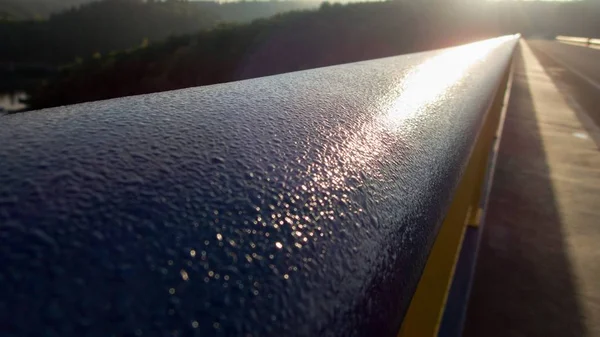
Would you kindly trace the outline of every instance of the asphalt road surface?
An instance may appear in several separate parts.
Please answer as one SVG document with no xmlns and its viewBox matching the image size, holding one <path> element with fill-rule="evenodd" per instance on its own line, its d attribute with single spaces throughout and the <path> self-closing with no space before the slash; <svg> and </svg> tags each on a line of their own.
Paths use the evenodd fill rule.
<svg viewBox="0 0 600 337">
<path fill-rule="evenodd" d="M 591 85 L 597 86 L 600 91 L 600 50 L 581 46 L 562 43 L 554 41 L 535 40 L 527 42 L 534 49 L 544 53 L 553 58 L 556 63 L 561 63 L 562 66 L 573 72 L 578 73 L 578 75 L 587 77 L 590 82 L 595 82 Z"/>
<path fill-rule="evenodd" d="M 581 111 L 585 113 L 595 122 L 596 126 L 600 126 L 600 81 L 600 50 L 581 46 L 567 44 L 554 41 L 540 40 L 530 40 L 528 43 L 534 53 L 551 78 L 559 88 L 561 92 L 573 106 L 573 108 Z"/>
<path fill-rule="evenodd" d="M 600 169 L 600 132 L 598 127 L 600 114 L 600 50 L 545 41 L 523 41 L 515 57 L 514 80 L 498 154 L 498 159 L 487 212 L 463 337 L 600 337 L 600 251 L 598 244 L 600 240 Z"/>
</svg>

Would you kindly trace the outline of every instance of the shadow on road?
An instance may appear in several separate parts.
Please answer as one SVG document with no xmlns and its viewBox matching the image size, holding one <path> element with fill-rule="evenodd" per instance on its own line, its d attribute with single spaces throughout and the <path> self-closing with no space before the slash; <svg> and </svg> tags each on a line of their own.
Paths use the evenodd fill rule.
<svg viewBox="0 0 600 337">
<path fill-rule="evenodd" d="M 594 141 L 600 150 L 600 110 L 597 109 L 600 105 L 600 91 L 576 74 L 567 69 L 555 60 L 548 56 L 547 52 L 542 50 L 542 47 L 546 46 L 547 41 L 532 41 L 529 44 L 533 53 L 544 68 L 556 87 L 557 87 L 570 108 L 574 111 L 581 124 Z M 571 46 L 574 52 L 580 51 L 590 53 L 590 51 L 580 46 Z M 594 49 L 592 52 L 600 59 L 600 51 Z M 597 63 L 598 67 L 596 69 L 600 68 L 600 63 Z"/>
<path fill-rule="evenodd" d="M 541 138 L 521 50 L 516 54 L 515 77 L 499 153 L 498 163 L 494 180 L 465 327 L 464 337 L 551 336 L 584 336 L 585 332 L 581 311 L 576 298 L 576 289 L 564 240 L 560 215 L 557 208 L 546 156 Z"/>
</svg>

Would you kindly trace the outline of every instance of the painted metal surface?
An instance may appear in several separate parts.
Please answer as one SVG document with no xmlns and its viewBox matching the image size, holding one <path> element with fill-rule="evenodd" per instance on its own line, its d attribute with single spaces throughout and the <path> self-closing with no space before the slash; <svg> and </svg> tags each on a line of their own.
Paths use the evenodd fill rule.
<svg viewBox="0 0 600 337">
<path fill-rule="evenodd" d="M 478 206 L 477 216 L 468 220 L 453 278 L 437 337 L 458 337 L 463 335 L 463 328 L 465 323 L 469 298 L 473 281 L 481 237 L 483 232 L 485 215 L 489 200 L 497 162 L 499 148 L 511 94 L 514 74 L 514 55 L 513 63 L 507 71 L 507 81 L 505 91 L 503 102 L 492 107 L 492 114 L 494 108 L 499 109 L 500 114 L 485 170 L 485 177 L 481 180 L 483 184 Z"/>
<path fill-rule="evenodd" d="M 516 37 L 506 37 L 450 49 L 337 66 L 225 84 L 85 104 L 1 117 L 0 124 L 0 315 L 3 336 L 193 336 L 391 336 L 397 333 L 431 248 L 497 86 L 509 62 Z"/>
<path fill-rule="evenodd" d="M 433 337 L 438 336 L 444 312 L 453 309 L 446 306 L 452 283 L 456 277 L 455 272 L 467 226 L 478 220 L 477 215 L 482 206 L 481 196 L 489 159 L 494 139 L 499 127 L 502 108 L 506 96 L 506 90 L 509 80 L 509 67 L 506 68 L 505 75 L 496 90 L 493 102 L 485 113 L 485 121 L 479 132 L 465 170 L 451 202 L 430 253 L 417 288 L 412 298 L 411 303 L 403 321 L 398 337 L 428 336 Z"/>
</svg>

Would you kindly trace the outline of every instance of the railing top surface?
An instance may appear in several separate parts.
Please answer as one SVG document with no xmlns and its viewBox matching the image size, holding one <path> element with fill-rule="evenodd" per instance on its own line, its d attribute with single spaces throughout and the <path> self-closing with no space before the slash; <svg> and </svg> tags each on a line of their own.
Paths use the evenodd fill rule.
<svg viewBox="0 0 600 337">
<path fill-rule="evenodd" d="M 10 336 L 44 331 L 58 336 L 159 335 L 346 336 L 395 334 L 409 303 L 429 251 L 493 95 L 508 64 L 517 38 L 506 37 L 449 49 L 362 62 L 231 83 L 77 105 L 0 117 L 0 264 L 0 310 Z"/>
</svg>

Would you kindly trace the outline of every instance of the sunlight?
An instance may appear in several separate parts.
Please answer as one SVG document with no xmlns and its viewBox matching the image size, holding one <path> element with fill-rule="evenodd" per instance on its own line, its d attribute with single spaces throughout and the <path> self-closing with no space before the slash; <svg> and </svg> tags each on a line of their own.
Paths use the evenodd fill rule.
<svg viewBox="0 0 600 337">
<path fill-rule="evenodd" d="M 254 222 L 265 227 L 279 228 L 287 225 L 294 233 L 288 243 L 300 249 L 310 241 L 319 240 L 323 234 L 315 225 L 316 221 L 322 217 L 333 219 L 340 216 L 336 210 L 336 205 L 340 202 L 347 202 L 347 197 L 368 180 L 376 180 L 382 178 L 380 160 L 390 154 L 397 135 L 393 135 L 397 130 L 406 129 L 406 120 L 426 111 L 429 106 L 440 102 L 450 89 L 467 75 L 472 66 L 482 61 L 498 47 L 509 40 L 514 39 L 514 35 L 475 43 L 462 47 L 443 50 L 435 56 L 414 67 L 380 104 L 381 115 L 372 119 L 367 119 L 349 129 L 345 126 L 330 132 L 340 137 L 339 141 L 333 142 L 319 153 L 318 160 L 310 161 L 303 175 L 308 178 L 302 185 L 296 186 L 289 193 L 290 204 L 295 204 L 303 208 L 314 209 L 320 208 L 321 212 L 314 218 L 302 217 L 290 207 L 284 214 L 276 210 L 265 219 L 260 217 Z M 348 208 L 347 213 L 362 213 L 362 209 Z M 282 243 L 276 243 L 278 249 L 285 248 Z M 297 158 L 301 163 L 305 158 Z"/>
<path fill-rule="evenodd" d="M 466 75 L 469 68 L 489 55 L 495 48 L 513 37 L 509 36 L 475 43 L 461 47 L 448 50 L 414 68 L 401 83 L 391 96 L 396 98 L 390 103 L 384 118 L 388 128 L 396 128 L 401 125 L 403 121 L 426 109 L 431 104 L 440 100 L 452 86 L 461 81 L 461 77 Z"/>
</svg>

